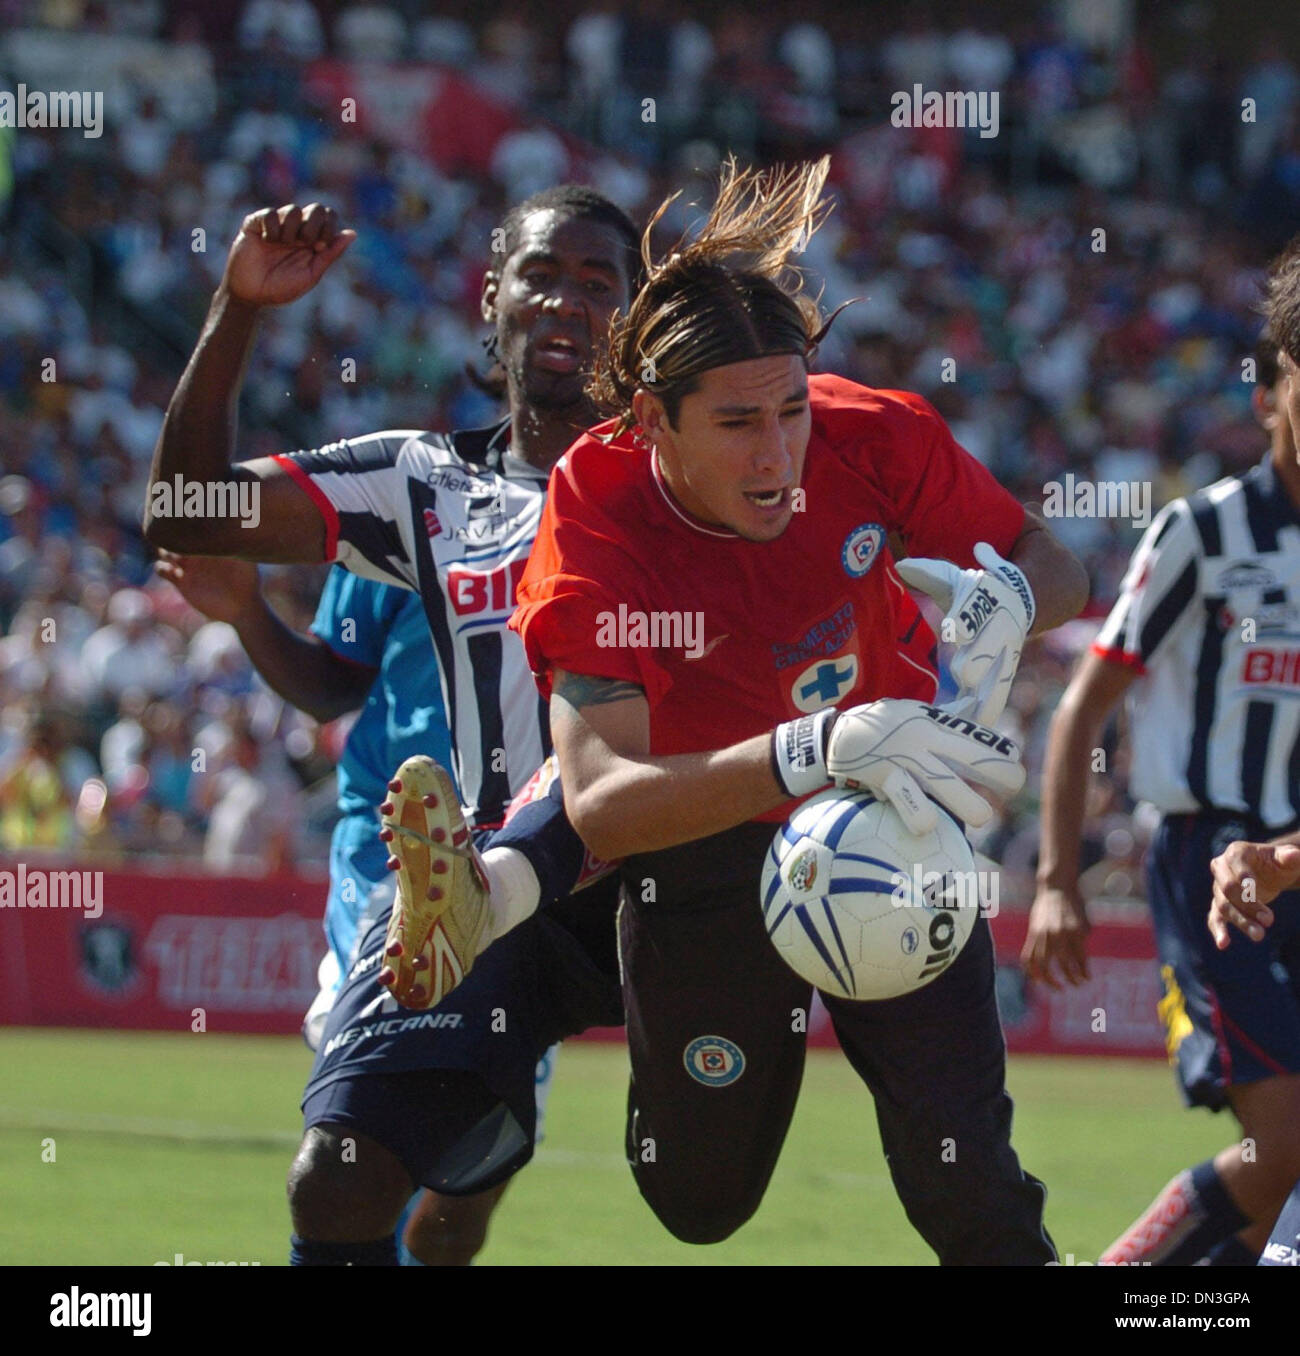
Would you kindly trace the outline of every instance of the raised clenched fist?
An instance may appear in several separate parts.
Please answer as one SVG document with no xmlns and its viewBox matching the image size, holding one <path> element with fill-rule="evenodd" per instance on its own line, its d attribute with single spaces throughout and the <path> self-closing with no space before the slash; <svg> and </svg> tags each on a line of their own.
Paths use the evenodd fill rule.
<svg viewBox="0 0 1300 1356">
<path fill-rule="evenodd" d="M 258 211 L 246 217 L 229 253 L 222 283 L 224 290 L 237 301 L 254 306 L 275 306 L 290 303 L 308 292 L 356 239 L 355 231 L 342 229 L 335 209 L 314 202 L 304 207 L 292 205 Z"/>
</svg>

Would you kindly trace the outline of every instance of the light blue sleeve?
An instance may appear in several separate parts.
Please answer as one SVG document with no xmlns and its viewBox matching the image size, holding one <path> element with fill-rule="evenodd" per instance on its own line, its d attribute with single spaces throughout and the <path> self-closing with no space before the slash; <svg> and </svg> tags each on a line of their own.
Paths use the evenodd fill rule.
<svg viewBox="0 0 1300 1356">
<path fill-rule="evenodd" d="M 405 600 L 407 591 L 360 577 L 336 565 L 329 573 L 311 630 L 337 654 L 345 659 L 374 668 L 380 667 L 389 630 L 394 601 Z"/>
</svg>

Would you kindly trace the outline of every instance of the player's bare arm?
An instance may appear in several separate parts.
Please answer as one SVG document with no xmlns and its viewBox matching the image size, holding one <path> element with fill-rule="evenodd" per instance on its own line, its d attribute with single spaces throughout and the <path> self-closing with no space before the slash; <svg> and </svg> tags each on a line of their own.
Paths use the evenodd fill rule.
<svg viewBox="0 0 1300 1356">
<path fill-rule="evenodd" d="M 1276 917 L 1269 906 L 1282 892 L 1300 885 L 1300 830 L 1265 844 L 1236 840 L 1210 862 L 1213 891 L 1207 925 L 1219 950 L 1227 949 L 1231 939 L 1229 923 L 1255 942 L 1261 941 Z"/>
<path fill-rule="evenodd" d="M 1080 790 L 1088 785 L 1092 756 L 1103 722 L 1137 676 L 1136 671 L 1089 652 L 1084 656 L 1062 698 L 1051 723 L 1042 782 L 1041 833 L 1037 888 L 1021 958 L 1027 974 L 1057 990 L 1061 985 L 1056 975 L 1073 986 L 1088 980 L 1086 941 L 1089 928 L 1085 903 L 1079 889 L 1081 839 L 1086 797 Z"/>
<path fill-rule="evenodd" d="M 772 770 L 770 735 L 761 735 L 724 749 L 706 753 L 653 757 L 648 753 L 650 738 L 649 708 L 643 689 L 631 682 L 555 671 L 550 704 L 551 732 L 565 787 L 565 801 L 571 823 L 593 853 L 607 860 L 676 845 L 729 829 L 782 804 L 790 795 L 778 785 Z"/>
<path fill-rule="evenodd" d="M 1026 505 L 1026 522 L 1011 551 L 1009 559 L 1025 576 L 1031 588 L 1035 604 L 1035 618 L 1029 634 L 1036 635 L 1051 630 L 1078 615 L 1087 603 L 1090 589 L 1087 572 L 1076 556 L 1057 540 L 1034 509 Z"/>
<path fill-rule="evenodd" d="M 778 724 L 774 730 L 711 752 L 654 757 L 649 750 L 649 707 L 641 688 L 615 680 L 589 679 L 557 669 L 554 676 L 550 711 L 553 739 L 564 779 L 571 823 L 594 853 L 608 859 L 669 847 L 725 831 L 794 799 L 834 784 L 888 798 L 913 833 L 929 832 L 938 818 L 932 799 L 975 827 L 988 822 L 993 808 L 968 783 L 974 781 L 1006 797 L 1020 790 L 1025 775 L 1015 745 L 990 728 L 919 701 L 887 698 L 838 710 L 831 708 Z"/>
<path fill-rule="evenodd" d="M 242 560 L 178 555 L 162 549 L 155 567 L 159 575 L 173 584 L 190 605 L 209 618 L 233 626 L 252 664 L 277 694 L 319 722 L 325 723 L 362 706 L 379 670 L 344 659 L 315 635 L 298 633 L 286 625 L 269 606 L 260 589 L 256 565 Z"/>
<path fill-rule="evenodd" d="M 152 464 L 143 528 L 150 544 L 177 552 L 285 563 L 322 561 L 325 555 L 325 525 L 312 501 L 274 460 L 262 458 L 237 466 L 231 465 L 236 443 L 238 397 L 263 308 L 291 303 L 309 291 L 352 244 L 356 232 L 341 229 L 335 210 L 315 203 L 262 210 L 246 217 L 235 239 L 196 348 L 168 407 Z M 254 481 L 259 504 L 256 526 L 234 515 L 210 518 L 154 515 L 156 482 L 174 485 L 176 476 L 206 486 Z"/>
</svg>

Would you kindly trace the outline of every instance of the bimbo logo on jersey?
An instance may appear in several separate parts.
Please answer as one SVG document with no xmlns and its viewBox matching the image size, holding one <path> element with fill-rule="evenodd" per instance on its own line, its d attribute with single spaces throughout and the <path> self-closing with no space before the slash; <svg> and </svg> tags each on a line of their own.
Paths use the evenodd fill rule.
<svg viewBox="0 0 1300 1356">
<path fill-rule="evenodd" d="M 454 611 L 459 616 L 473 615 L 490 611 L 496 613 L 506 612 L 514 606 L 517 585 L 527 565 L 527 559 L 518 559 L 486 572 L 451 566 L 446 572 L 446 590 Z"/>
<path fill-rule="evenodd" d="M 1242 683 L 1250 685 L 1265 685 L 1291 688 L 1300 687 L 1300 649 L 1290 648 L 1256 647 L 1245 652 L 1242 674 Z"/>
</svg>

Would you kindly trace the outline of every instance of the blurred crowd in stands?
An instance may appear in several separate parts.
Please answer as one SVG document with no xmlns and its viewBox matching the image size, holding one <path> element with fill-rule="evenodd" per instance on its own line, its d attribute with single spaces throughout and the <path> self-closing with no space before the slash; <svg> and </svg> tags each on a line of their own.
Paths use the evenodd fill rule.
<svg viewBox="0 0 1300 1356">
<path fill-rule="evenodd" d="M 305 300 L 269 316 L 244 389 L 241 456 L 315 445 L 383 427 L 455 427 L 490 423 L 499 408 L 465 370 L 485 367 L 477 300 L 494 227 L 510 202 L 567 177 L 592 182 L 642 218 L 667 192 L 684 191 L 665 221 L 665 238 L 689 226 L 723 153 L 762 162 L 831 152 L 836 210 L 802 259 L 828 308 L 855 296 L 821 349 L 819 365 L 872 385 L 918 390 L 934 402 L 965 446 L 1026 501 L 1062 478 L 1151 483 L 1153 507 L 1258 460 L 1267 441 L 1251 417 L 1249 370 L 1262 265 L 1300 225 L 1300 74 L 1274 33 L 1234 60 L 1211 42 L 1204 4 L 1135 10 L 1126 0 L 997 7 L 808 3 L 709 7 L 657 0 L 510 6 L 314 3 L 309 0 L 224 0 L 197 8 L 141 0 L 0 0 L 0 88 L 106 89 L 105 131 L 0 130 L 0 849 L 178 853 L 259 870 L 324 862 L 333 765 L 347 722 L 321 728 L 267 692 L 228 627 L 202 619 L 155 577 L 138 529 L 150 456 L 167 401 L 244 213 L 281 202 L 329 201 L 361 236 L 345 261 Z M 1130 522 L 1068 517 L 1052 524 L 1092 571 L 1090 616 L 1029 647 L 1007 725 L 1025 744 L 1031 784 L 988 840 L 1013 870 L 1032 868 L 1036 785 L 1047 721 L 1075 658 L 1111 602 L 1139 531 Z M 1098 894 L 1138 893 L 1142 825 L 1125 796 L 1122 758 L 1090 794 L 1092 875 Z M 891 125 L 892 94 L 923 90 L 999 90 L 999 133 Z M 291 625 L 309 624 L 324 569 L 267 569 L 267 592 Z"/>
</svg>

